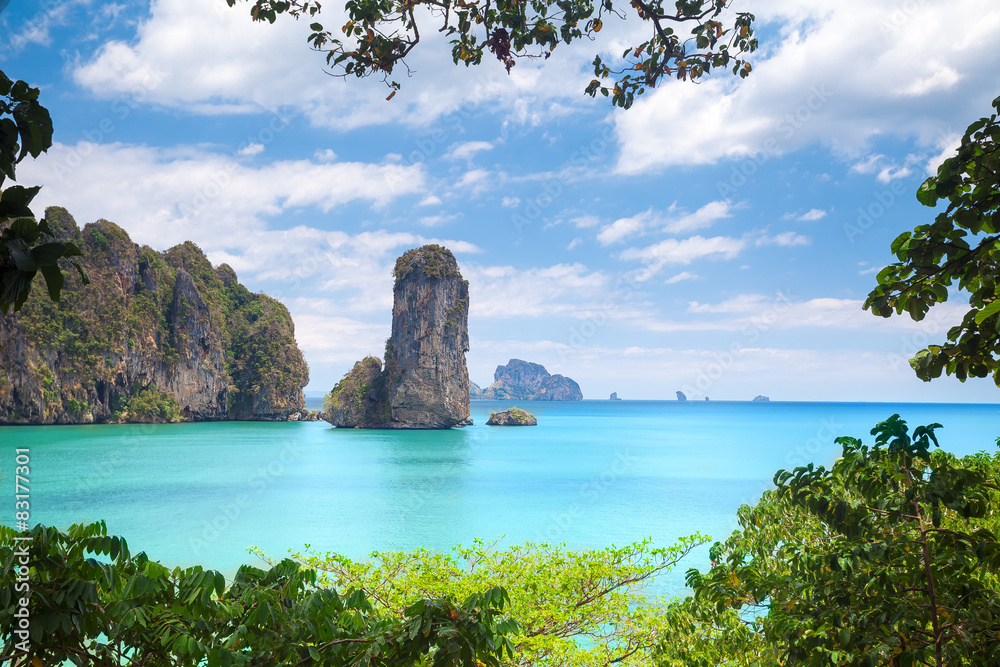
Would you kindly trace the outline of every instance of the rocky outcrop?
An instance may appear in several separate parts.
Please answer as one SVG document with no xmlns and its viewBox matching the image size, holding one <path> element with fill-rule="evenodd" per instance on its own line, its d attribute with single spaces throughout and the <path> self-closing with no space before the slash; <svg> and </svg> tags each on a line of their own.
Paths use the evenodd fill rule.
<svg viewBox="0 0 1000 667">
<path fill-rule="evenodd" d="M 50 208 L 45 214 L 58 239 L 71 240 L 85 252 L 81 262 L 92 281 L 84 287 L 75 271 L 67 273 L 60 303 L 53 303 L 37 287 L 20 312 L 0 317 L 0 423 L 29 424 L 243 419 L 248 420 L 285 420 L 303 409 L 302 387 L 308 382 L 308 369 L 295 342 L 293 324 L 285 306 L 267 296 L 249 292 L 226 264 L 214 269 L 199 248 L 188 241 L 163 253 L 134 244 L 123 229 L 104 219 L 80 229 L 64 209 Z"/>
<path fill-rule="evenodd" d="M 349 428 L 376 428 L 383 427 L 391 421 L 391 410 L 382 369 L 382 363 L 378 358 L 370 356 L 358 362 L 332 390 L 326 399 L 322 416 L 334 426 Z"/>
<path fill-rule="evenodd" d="M 481 400 L 483 397 L 483 389 L 475 383 L 470 380 L 469 386 L 470 396 L 470 400 Z"/>
<path fill-rule="evenodd" d="M 423 429 L 447 428 L 469 424 L 470 388 L 464 353 L 468 351 L 468 282 L 462 279 L 455 258 L 449 250 L 438 245 L 427 245 L 409 251 L 397 260 L 394 271 L 392 335 L 386 343 L 384 368 L 377 372 L 375 366 L 380 360 L 371 357 L 358 363 L 327 396 L 324 418 L 337 427 Z"/>
<path fill-rule="evenodd" d="M 509 426 L 532 426 L 537 425 L 537 420 L 534 415 L 516 407 L 511 407 L 510 409 L 500 412 L 491 412 L 487 425 Z"/>
<path fill-rule="evenodd" d="M 611 392 L 609 400 L 615 401 L 616 400 L 621 400 L 618 396 L 617 392 Z"/>
<path fill-rule="evenodd" d="M 583 396 L 578 384 L 571 379 L 558 374 L 551 375 L 542 365 L 512 358 L 507 365 L 498 366 L 494 375 L 494 383 L 482 391 L 482 398 L 493 400 L 546 400 L 555 401 L 582 400 Z"/>
<path fill-rule="evenodd" d="M 676 391 L 676 397 L 678 401 L 686 401 L 687 399 L 686 395 L 681 391 Z"/>
<path fill-rule="evenodd" d="M 770 400 L 768 396 L 762 395 L 758 395 L 751 400 L 754 402 L 770 402 Z"/>
</svg>

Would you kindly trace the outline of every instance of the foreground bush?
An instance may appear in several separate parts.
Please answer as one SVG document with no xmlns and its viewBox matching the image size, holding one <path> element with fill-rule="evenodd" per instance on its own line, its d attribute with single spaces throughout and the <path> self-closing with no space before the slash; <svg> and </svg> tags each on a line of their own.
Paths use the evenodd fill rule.
<svg viewBox="0 0 1000 667">
<path fill-rule="evenodd" d="M 360 590 L 337 591 L 316 586 L 316 574 L 287 559 L 267 571 L 243 565 L 228 588 L 222 574 L 198 567 L 169 570 L 141 553 L 132 557 L 124 539 L 107 535 L 104 523 L 73 526 L 65 533 L 43 525 L 21 534 L 0 527 L 0 555 L 4 575 L 0 597 L 0 664 L 140 665 L 153 667 L 178 665 L 243 666 L 311 665 L 393 667 L 420 664 L 443 666 L 497 665 L 505 652 L 510 655 L 513 648 L 505 636 L 517 627 L 501 615 L 508 598 L 500 587 L 470 594 L 461 604 L 446 598 L 413 601 L 400 615 L 379 614 Z M 24 571 L 31 589 L 27 631 L 20 631 L 21 599 L 25 594 L 16 578 Z M 16 570 L 24 557 L 26 570 Z"/>
</svg>

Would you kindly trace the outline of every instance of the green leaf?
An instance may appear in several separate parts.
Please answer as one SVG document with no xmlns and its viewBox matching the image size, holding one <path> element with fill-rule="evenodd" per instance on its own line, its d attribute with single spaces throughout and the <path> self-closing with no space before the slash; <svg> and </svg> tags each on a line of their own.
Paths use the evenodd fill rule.
<svg viewBox="0 0 1000 667">
<path fill-rule="evenodd" d="M 57 302 L 60 300 L 60 292 L 64 285 L 64 277 L 58 266 L 53 264 L 48 264 L 39 266 L 45 280 L 49 295 L 52 301 Z M 116 553 L 111 556 L 116 556 Z"/>
<path fill-rule="evenodd" d="M 975 320 L 976 324 L 982 324 L 987 319 L 1000 312 L 1000 299 L 997 299 L 984 307 L 983 309 L 978 311 L 975 316 Z"/>
<path fill-rule="evenodd" d="M 930 207 L 936 206 L 937 200 L 937 181 L 935 177 L 930 177 L 924 181 L 918 189 L 916 195 L 919 202 L 924 205 Z"/>
</svg>

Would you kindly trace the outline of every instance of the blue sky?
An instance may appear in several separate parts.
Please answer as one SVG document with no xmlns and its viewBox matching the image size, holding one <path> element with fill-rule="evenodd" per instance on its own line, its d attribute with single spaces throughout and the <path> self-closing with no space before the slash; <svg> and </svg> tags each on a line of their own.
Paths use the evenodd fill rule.
<svg viewBox="0 0 1000 667">
<path fill-rule="evenodd" d="M 162 250 L 187 239 L 196 242 L 216 265 L 227 261 L 249 288 L 276 296 L 289 307 L 312 375 L 309 391 L 327 391 L 362 355 L 381 352 L 391 319 L 391 264 L 404 250 L 433 240 L 452 248 L 471 287 L 469 374 L 478 384 L 490 384 L 494 367 L 516 356 L 578 380 L 587 398 L 672 398 L 678 389 L 696 399 L 849 400 L 994 402 L 1000 392 L 990 380 L 919 382 L 904 360 L 929 342 L 939 341 L 963 311 L 961 295 L 932 311 L 925 322 L 876 318 L 860 308 L 896 235 L 934 216 L 912 194 L 1000 92 L 1000 8 L 995 1 L 735 0 L 734 8 L 757 13 L 761 45 L 748 80 L 716 75 L 698 85 L 670 82 L 622 112 L 583 95 L 594 54 L 618 54 L 646 30 L 638 21 L 608 22 L 597 42 L 561 47 L 544 64 L 521 61 L 508 76 L 498 61 L 470 69 L 452 66 L 444 38 L 431 29 L 410 63 L 413 73 L 390 103 L 381 82 L 331 79 L 306 44 L 304 22 L 251 23 L 245 3 L 230 10 L 224 0 L 154 0 L 149 3 L 12 0 L 0 16 L 0 68 L 39 87 L 55 124 L 55 144 L 46 156 L 19 166 L 19 182 L 44 185 L 36 204 L 66 206 L 80 225 L 102 218 L 117 222 L 137 241 Z M 325 23 L 335 25 L 339 8 L 324 8 Z"/>
</svg>

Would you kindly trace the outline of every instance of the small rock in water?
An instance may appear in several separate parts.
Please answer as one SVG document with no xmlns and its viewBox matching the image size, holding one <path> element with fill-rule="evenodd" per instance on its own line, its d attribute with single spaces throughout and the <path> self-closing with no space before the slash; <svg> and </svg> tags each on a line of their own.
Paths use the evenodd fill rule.
<svg viewBox="0 0 1000 667">
<path fill-rule="evenodd" d="M 515 407 L 509 409 L 501 412 L 491 412 L 487 425 L 513 426 L 526 426 L 537 425 L 537 420 L 534 415 Z"/>
</svg>

